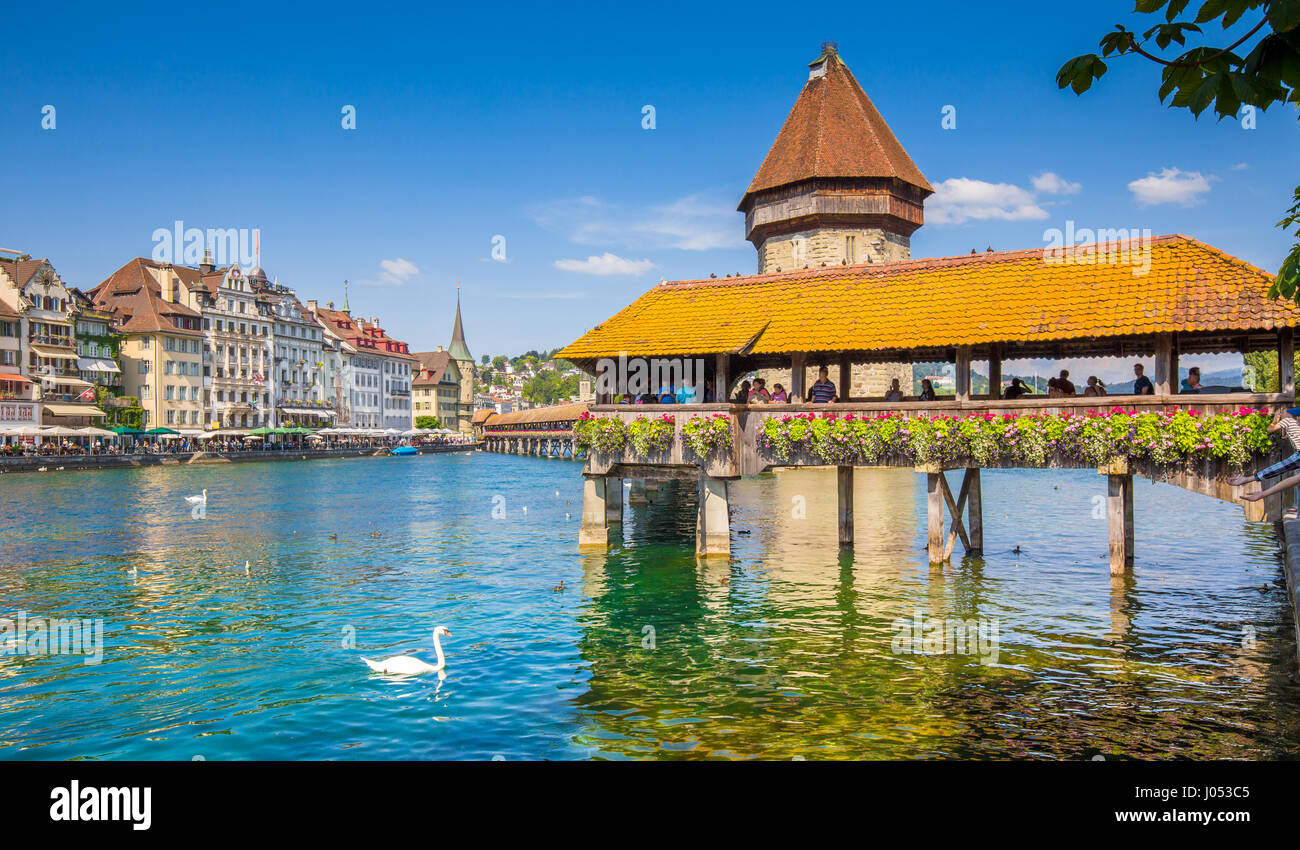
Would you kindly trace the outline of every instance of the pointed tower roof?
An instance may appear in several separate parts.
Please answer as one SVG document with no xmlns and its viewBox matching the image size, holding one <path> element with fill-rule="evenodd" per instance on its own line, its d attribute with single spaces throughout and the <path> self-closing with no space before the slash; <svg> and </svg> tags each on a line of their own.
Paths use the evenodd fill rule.
<svg viewBox="0 0 1300 850">
<path fill-rule="evenodd" d="M 456 313 L 452 338 L 448 350 L 453 358 L 460 361 L 472 361 L 473 357 L 469 350 L 465 340 L 462 323 L 459 292 L 458 286 Z"/>
<path fill-rule="evenodd" d="M 934 190 L 906 152 L 837 52 L 835 45 L 829 42 L 823 45 L 822 53 L 810 66 L 809 78 L 740 204 L 742 211 L 755 193 L 810 179 L 861 178 L 896 179 L 922 190 L 926 196 Z"/>
</svg>

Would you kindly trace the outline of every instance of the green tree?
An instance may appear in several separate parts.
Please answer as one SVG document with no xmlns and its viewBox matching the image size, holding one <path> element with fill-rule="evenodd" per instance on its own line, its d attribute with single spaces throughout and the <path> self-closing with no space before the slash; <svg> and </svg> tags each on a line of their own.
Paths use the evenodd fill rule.
<svg viewBox="0 0 1300 850">
<path fill-rule="evenodd" d="M 1100 39 L 1101 54 L 1083 54 L 1065 63 L 1057 73 L 1057 84 L 1081 94 L 1109 70 L 1102 56 L 1139 56 L 1162 67 L 1162 76 L 1158 97 L 1172 108 L 1188 109 L 1197 118 L 1212 105 L 1220 119 L 1235 117 L 1244 105 L 1264 110 L 1276 103 L 1300 105 L 1300 0 L 1202 0 L 1194 17 L 1184 16 L 1191 0 L 1136 0 L 1135 12 L 1152 16 L 1163 11 L 1164 20 L 1138 34 L 1121 25 Z M 1204 36 L 1202 25 L 1215 24 L 1226 41 L 1228 30 L 1248 15 L 1260 17 L 1246 32 L 1224 47 L 1202 45 L 1186 49 L 1174 56 L 1166 55 L 1173 43 L 1185 49 L 1188 35 Z M 1278 272 L 1269 294 L 1300 302 L 1300 243 L 1298 239 Z M 1277 225 L 1300 238 L 1300 185 L 1294 190 L 1294 205 Z"/>
<path fill-rule="evenodd" d="M 493 356 L 491 363 L 495 371 L 499 371 L 503 370 L 508 360 L 504 355 L 499 355 L 494 357 Z"/>
<path fill-rule="evenodd" d="M 576 375 L 568 378 L 561 377 L 558 372 L 551 370 L 545 370 L 524 382 L 521 393 L 522 397 L 536 404 L 552 404 L 575 395 L 578 389 L 578 380 Z"/>
<path fill-rule="evenodd" d="M 481 358 L 481 364 L 486 367 L 491 363 L 491 357 L 487 354 L 483 354 Z"/>
<path fill-rule="evenodd" d="M 435 429 L 440 427 L 440 421 L 438 417 L 429 415 L 423 415 L 415 417 L 415 428 L 424 429 Z"/>
</svg>

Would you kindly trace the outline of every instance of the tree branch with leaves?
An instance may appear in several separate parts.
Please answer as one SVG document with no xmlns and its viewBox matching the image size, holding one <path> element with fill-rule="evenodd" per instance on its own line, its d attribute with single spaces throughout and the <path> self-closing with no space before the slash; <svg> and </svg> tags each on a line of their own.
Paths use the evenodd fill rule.
<svg viewBox="0 0 1300 850">
<path fill-rule="evenodd" d="M 1135 12 L 1148 15 L 1163 13 L 1164 21 L 1147 28 L 1141 35 L 1120 25 L 1100 39 L 1101 54 L 1092 53 L 1075 57 L 1062 66 L 1055 77 L 1059 88 L 1069 87 L 1080 96 L 1109 70 L 1103 57 L 1138 56 L 1161 67 L 1160 101 L 1172 108 L 1188 109 L 1197 118 L 1212 105 L 1220 120 L 1236 116 L 1244 105 L 1264 111 L 1278 102 L 1300 108 L 1300 0 L 1204 0 L 1191 20 L 1185 18 L 1191 0 L 1136 0 Z M 1275 278 L 1269 294 L 1300 302 L 1300 185 L 1295 190 L 1295 204 L 1277 226 L 1299 238 Z M 1204 25 L 1216 25 L 1226 40 L 1229 29 L 1258 15 L 1258 22 L 1225 46 L 1198 45 L 1168 57 L 1172 45 L 1187 49 L 1188 36 L 1206 36 Z"/>
</svg>

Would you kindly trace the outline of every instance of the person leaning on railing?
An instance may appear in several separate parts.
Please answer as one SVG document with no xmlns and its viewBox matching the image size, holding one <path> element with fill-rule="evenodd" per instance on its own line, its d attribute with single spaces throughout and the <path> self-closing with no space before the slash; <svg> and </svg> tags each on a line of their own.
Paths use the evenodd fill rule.
<svg viewBox="0 0 1300 850">
<path fill-rule="evenodd" d="M 1255 481 L 1263 481 L 1267 478 L 1277 476 L 1284 472 L 1300 467 L 1300 422 L 1296 418 L 1300 413 L 1300 406 L 1276 413 L 1273 422 L 1267 427 L 1270 433 L 1283 429 L 1287 440 L 1291 444 L 1293 453 L 1284 459 L 1250 475 L 1237 476 L 1227 480 L 1231 486 L 1239 486 Z M 1279 485 L 1257 494 L 1247 494 L 1242 498 L 1253 501 L 1295 485 L 1283 481 Z"/>
</svg>

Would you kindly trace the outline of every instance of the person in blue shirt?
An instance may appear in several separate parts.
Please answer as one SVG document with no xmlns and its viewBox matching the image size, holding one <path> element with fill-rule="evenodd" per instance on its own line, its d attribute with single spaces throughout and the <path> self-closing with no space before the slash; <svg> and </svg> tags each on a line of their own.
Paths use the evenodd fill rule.
<svg viewBox="0 0 1300 850">
<path fill-rule="evenodd" d="M 1144 367 L 1140 362 L 1133 365 L 1136 378 L 1134 385 L 1134 393 L 1141 395 L 1154 395 L 1154 387 L 1150 378 L 1144 375 Z"/>
<path fill-rule="evenodd" d="M 671 386 L 671 385 L 660 387 L 658 400 L 660 404 L 676 404 L 676 396 Z"/>
<path fill-rule="evenodd" d="M 1200 376 L 1200 371 L 1199 367 L 1193 367 L 1189 369 L 1188 376 L 1181 381 L 1181 393 L 1199 393 L 1201 389 Z"/>
<path fill-rule="evenodd" d="M 806 401 L 817 403 L 826 403 L 839 401 L 834 383 L 829 380 L 827 367 L 821 366 L 818 379 L 810 388 L 806 396 Z"/>
</svg>

